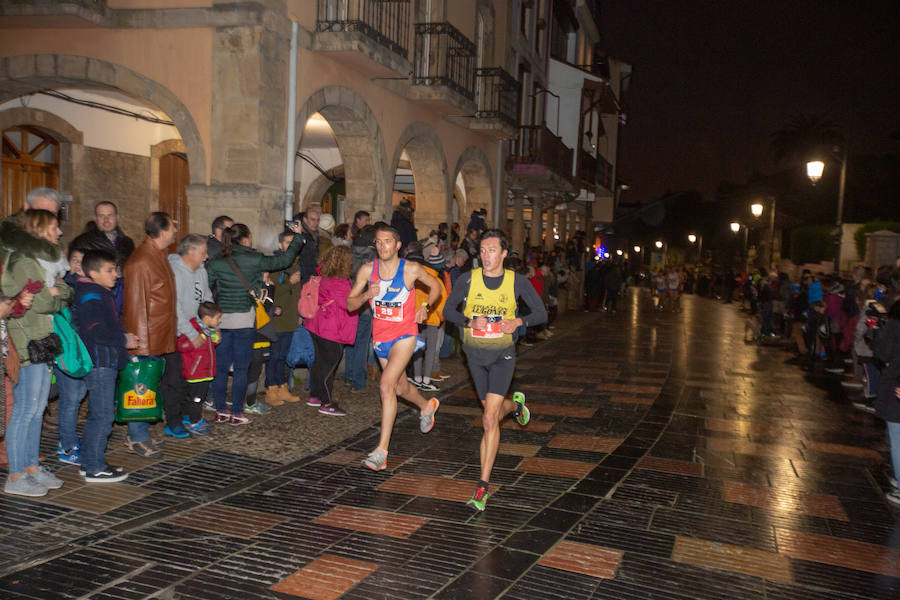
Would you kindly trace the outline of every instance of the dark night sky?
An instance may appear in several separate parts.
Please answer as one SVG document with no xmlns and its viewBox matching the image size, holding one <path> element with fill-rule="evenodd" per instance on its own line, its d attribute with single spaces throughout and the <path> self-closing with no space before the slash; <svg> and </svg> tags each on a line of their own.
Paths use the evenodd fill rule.
<svg viewBox="0 0 900 600">
<path fill-rule="evenodd" d="M 772 172 L 775 168 L 769 156 L 769 136 L 798 112 L 828 116 L 840 125 L 852 153 L 899 151 L 900 143 L 889 136 L 900 128 L 900 5 L 897 1 L 759 0 L 749 1 L 605 1 L 603 5 L 603 33 L 609 54 L 633 64 L 632 86 L 625 98 L 629 124 L 620 132 L 623 138 L 619 162 L 620 176 L 632 184 L 631 199 L 643 201 L 669 190 L 697 189 L 710 200 L 719 181 L 743 182 L 755 171 Z"/>
</svg>

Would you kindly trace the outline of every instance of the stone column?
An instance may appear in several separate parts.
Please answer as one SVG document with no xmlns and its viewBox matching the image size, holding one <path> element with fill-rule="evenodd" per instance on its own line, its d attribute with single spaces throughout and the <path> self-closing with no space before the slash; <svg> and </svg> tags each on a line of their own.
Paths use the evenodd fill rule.
<svg viewBox="0 0 900 600">
<path fill-rule="evenodd" d="M 547 234 L 544 246 L 548 250 L 553 248 L 555 244 L 554 233 L 556 208 L 555 207 L 555 202 L 551 201 L 553 204 L 547 212 Z"/>
<path fill-rule="evenodd" d="M 560 241 L 564 246 L 568 239 L 568 209 L 566 206 L 561 212 L 559 216 L 559 229 Z"/>
<path fill-rule="evenodd" d="M 542 218 L 542 211 L 543 203 L 538 193 L 529 197 L 532 204 L 532 211 L 531 226 L 529 244 L 532 247 L 540 247 L 542 243 L 541 239 L 543 219 Z"/>
<path fill-rule="evenodd" d="M 524 237 L 523 202 L 522 196 L 518 193 L 513 196 L 513 212 L 512 229 L 510 233 L 510 240 L 511 248 L 521 253 L 523 249 Z"/>
</svg>

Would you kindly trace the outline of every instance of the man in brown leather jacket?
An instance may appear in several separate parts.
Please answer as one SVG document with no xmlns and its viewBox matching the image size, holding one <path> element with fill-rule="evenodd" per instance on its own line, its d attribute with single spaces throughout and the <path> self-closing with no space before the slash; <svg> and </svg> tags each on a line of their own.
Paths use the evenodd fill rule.
<svg viewBox="0 0 900 600">
<path fill-rule="evenodd" d="M 129 352 L 134 355 L 159 357 L 167 361 L 159 390 L 163 399 L 167 425 L 166 434 L 176 437 L 189 437 L 182 423 L 181 407 L 186 388 L 182 375 L 181 357 L 175 346 L 177 324 L 175 279 L 167 258 L 167 247 L 174 242 L 178 228 L 171 216 L 163 212 L 154 212 L 145 220 L 144 229 L 147 236 L 124 265 L 124 283 L 123 327 L 137 336 L 138 346 Z M 129 422 L 127 444 L 130 451 L 144 457 L 158 456 L 161 452 L 150 440 L 149 424 L 145 422 Z"/>
</svg>

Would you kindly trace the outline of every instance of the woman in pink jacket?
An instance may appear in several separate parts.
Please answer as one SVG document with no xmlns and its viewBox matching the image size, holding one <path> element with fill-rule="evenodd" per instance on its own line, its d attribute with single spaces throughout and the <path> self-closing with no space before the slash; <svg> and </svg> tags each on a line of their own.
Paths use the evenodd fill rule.
<svg viewBox="0 0 900 600">
<path fill-rule="evenodd" d="M 318 408 L 319 413 L 331 416 L 345 416 L 345 411 L 338 407 L 333 397 L 333 379 L 343 354 L 343 344 L 354 344 L 356 336 L 357 322 L 357 315 L 348 313 L 346 309 L 348 295 L 351 289 L 350 277 L 351 273 L 352 252 L 350 248 L 345 246 L 334 246 L 327 251 L 321 261 L 319 268 L 321 278 L 318 290 L 318 302 L 319 308 L 315 316 L 304 320 L 304 326 L 311 334 L 315 349 L 315 359 L 310 371 L 310 397 L 307 404 Z"/>
</svg>

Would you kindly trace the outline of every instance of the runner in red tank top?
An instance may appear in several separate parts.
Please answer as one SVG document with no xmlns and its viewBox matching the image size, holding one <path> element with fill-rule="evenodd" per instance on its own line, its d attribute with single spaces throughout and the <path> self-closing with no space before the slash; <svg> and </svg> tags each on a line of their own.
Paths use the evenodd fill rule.
<svg viewBox="0 0 900 600">
<path fill-rule="evenodd" d="M 352 312 L 371 300 L 373 306 L 373 339 L 376 345 L 376 353 L 383 370 L 380 382 L 380 392 L 382 404 L 382 423 L 379 444 L 362 463 L 375 471 L 386 469 L 388 448 L 397 410 L 397 395 L 420 408 L 420 431 L 427 433 L 434 426 L 434 415 L 440 403 L 435 397 L 427 400 L 406 380 L 405 369 L 417 346 L 417 324 L 422 323 L 440 298 L 440 283 L 418 264 L 401 260 L 398 255 L 401 245 L 398 232 L 387 224 L 376 228 L 375 241 L 378 260 L 361 266 L 347 301 L 347 311 Z M 429 289 L 428 302 L 415 307 L 413 289 L 417 280 Z"/>
</svg>

